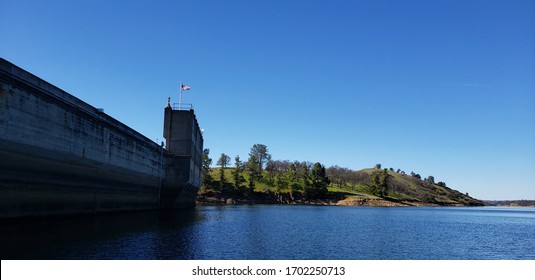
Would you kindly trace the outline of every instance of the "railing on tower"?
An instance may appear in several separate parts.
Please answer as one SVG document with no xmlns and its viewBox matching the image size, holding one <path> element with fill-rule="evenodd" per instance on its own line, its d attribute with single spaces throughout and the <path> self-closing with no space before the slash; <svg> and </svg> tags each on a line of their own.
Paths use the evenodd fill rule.
<svg viewBox="0 0 535 280">
<path fill-rule="evenodd" d="M 173 103 L 172 109 L 175 110 L 179 110 L 188 111 L 193 110 L 193 108 L 192 104 L 184 103 L 181 104 L 177 103 Z"/>
</svg>

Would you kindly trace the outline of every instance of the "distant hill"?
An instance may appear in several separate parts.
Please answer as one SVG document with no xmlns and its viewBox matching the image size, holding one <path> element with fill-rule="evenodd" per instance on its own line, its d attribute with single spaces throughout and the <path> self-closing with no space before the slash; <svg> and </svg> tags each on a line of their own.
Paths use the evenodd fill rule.
<svg viewBox="0 0 535 280">
<path fill-rule="evenodd" d="M 220 168 L 212 168 L 211 173 L 214 179 L 209 186 L 205 186 L 200 190 L 198 198 L 200 202 L 265 203 L 300 204 L 351 205 L 376 206 L 482 206 L 486 203 L 448 187 L 442 182 L 435 183 L 432 176 L 422 180 L 418 174 L 408 175 L 398 171 L 377 168 L 355 171 L 335 166 L 326 169 L 326 174 L 329 179 L 328 192 L 314 197 L 308 196 L 305 190 L 307 176 L 296 172 L 285 171 L 291 168 L 285 168 L 285 162 L 279 162 L 280 168 L 268 171 L 264 170 L 252 189 L 247 187 L 250 178 L 246 172 L 243 173 L 243 179 L 239 189 L 236 188 L 232 173 L 236 168 L 225 168 L 226 183 L 222 184 L 214 178 L 219 178 Z"/>
<path fill-rule="evenodd" d="M 488 201 L 484 201 L 490 206 L 498 206 L 517 207 L 535 207 L 535 200 L 503 200 L 499 201 L 495 200 L 491 201 L 487 200 Z"/>
</svg>

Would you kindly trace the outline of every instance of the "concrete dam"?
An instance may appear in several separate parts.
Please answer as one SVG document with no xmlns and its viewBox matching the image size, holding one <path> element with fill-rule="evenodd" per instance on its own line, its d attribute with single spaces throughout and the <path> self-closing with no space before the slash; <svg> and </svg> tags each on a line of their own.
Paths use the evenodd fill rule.
<svg viewBox="0 0 535 280">
<path fill-rule="evenodd" d="M 196 194 L 200 186 L 203 144 L 203 138 L 193 109 L 183 110 L 173 107 L 168 103 L 164 110 L 163 135 L 167 142 L 164 148 L 126 125 L 70 94 L 5 60 L 0 58 L 0 219 L 12 218 L 108 212 L 116 211 L 185 208 L 194 206 Z"/>
</svg>

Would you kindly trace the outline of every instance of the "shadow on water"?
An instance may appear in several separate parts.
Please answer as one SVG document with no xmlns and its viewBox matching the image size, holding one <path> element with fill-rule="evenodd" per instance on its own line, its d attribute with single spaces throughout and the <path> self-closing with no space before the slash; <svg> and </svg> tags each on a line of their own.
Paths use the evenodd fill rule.
<svg viewBox="0 0 535 280">
<path fill-rule="evenodd" d="M 0 224 L 0 258 L 5 259 L 239 259 L 388 259 L 392 260 L 407 259 L 535 259 L 535 209 L 424 207 L 413 208 L 331 207 L 267 205 L 243 206 L 228 205 L 224 206 L 199 206 L 194 209 L 162 212 L 154 211 L 116 213 L 104 215 L 21 221 Z"/>
<path fill-rule="evenodd" d="M 102 215 L 53 218 L 46 218 L 34 220 L 1 222 L 0 227 L 0 259 L 167 259 L 186 259 L 194 257 L 191 243 L 187 241 L 191 235 L 191 230 L 195 224 L 203 220 L 202 213 L 194 209 L 173 211 L 148 211 L 115 213 Z M 174 248 L 169 249 L 170 241 Z"/>
</svg>

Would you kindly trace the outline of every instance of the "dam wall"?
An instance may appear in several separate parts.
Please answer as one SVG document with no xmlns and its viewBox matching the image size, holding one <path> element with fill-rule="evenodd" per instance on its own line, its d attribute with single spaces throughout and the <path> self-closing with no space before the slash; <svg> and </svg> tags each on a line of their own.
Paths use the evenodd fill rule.
<svg viewBox="0 0 535 280">
<path fill-rule="evenodd" d="M 200 184 L 194 180 L 190 173 L 176 176 L 177 170 L 196 168 L 189 163 L 196 160 L 193 153 L 181 155 L 180 161 L 171 153 L 151 140 L 96 108 L 5 60 L 0 59 L 0 218 L 88 213 L 129 210 L 158 209 L 165 200 L 165 208 L 193 207 L 195 194 Z M 185 111 L 192 115 L 197 126 L 193 111 Z M 188 130 L 178 134 L 192 134 Z M 202 150 L 202 135 L 199 143 Z M 162 191 L 167 195 L 163 200 Z"/>
</svg>

